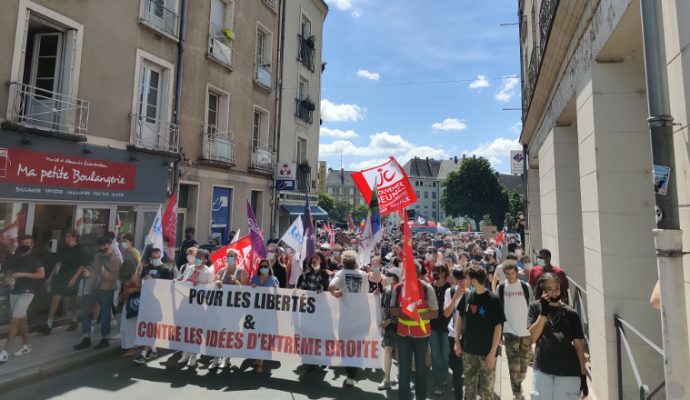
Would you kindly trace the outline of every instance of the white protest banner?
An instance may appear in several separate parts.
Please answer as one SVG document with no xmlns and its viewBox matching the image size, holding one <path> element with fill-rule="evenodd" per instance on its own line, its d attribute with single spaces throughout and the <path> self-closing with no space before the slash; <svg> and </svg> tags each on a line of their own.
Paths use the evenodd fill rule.
<svg viewBox="0 0 690 400">
<path fill-rule="evenodd" d="M 136 331 L 136 344 L 179 350 L 219 357 L 233 357 L 268 360 L 291 361 L 306 364 L 378 368 L 382 365 L 381 337 L 378 327 L 380 320 L 379 298 L 369 294 L 346 294 L 338 300 L 329 294 L 299 290 L 227 285 L 220 289 L 213 285 L 192 285 L 187 282 L 163 280 L 145 280 L 142 289 Z"/>
</svg>

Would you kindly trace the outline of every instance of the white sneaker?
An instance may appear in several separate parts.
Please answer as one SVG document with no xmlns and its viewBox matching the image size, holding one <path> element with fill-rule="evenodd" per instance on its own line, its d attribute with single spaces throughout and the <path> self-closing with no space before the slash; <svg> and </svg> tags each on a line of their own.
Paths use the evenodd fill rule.
<svg viewBox="0 0 690 400">
<path fill-rule="evenodd" d="M 197 355 L 195 354 L 193 355 L 191 355 L 187 364 L 187 367 L 191 368 L 195 368 L 196 367 L 197 359 Z"/>
<path fill-rule="evenodd" d="M 224 357 L 221 357 L 218 365 L 218 369 L 222 369 L 221 370 L 226 368 L 229 367 L 230 363 L 228 358 Z"/>
<path fill-rule="evenodd" d="M 214 358 L 211 363 L 208 367 L 209 371 L 210 370 L 219 368 L 219 364 L 221 363 L 221 358 L 217 357 L 218 358 Z"/>
<path fill-rule="evenodd" d="M 4 351 L 0 352 L 0 362 L 3 363 L 8 361 L 8 354 L 6 350 L 2 350 Z"/>
<path fill-rule="evenodd" d="M 351 378 L 346 378 L 345 381 L 345 386 L 350 387 L 354 387 L 355 385 L 355 380 Z"/>
<path fill-rule="evenodd" d="M 385 379 L 378 385 L 378 390 L 386 390 L 391 388 L 391 382 Z"/>
<path fill-rule="evenodd" d="M 191 357 L 191 353 L 186 353 L 185 351 L 182 356 L 178 362 L 178 364 L 187 364 Z"/>
<path fill-rule="evenodd" d="M 14 356 L 20 356 L 31 353 L 32 349 L 31 345 L 29 344 L 30 345 L 25 345 L 18 351 L 14 353 Z"/>
</svg>

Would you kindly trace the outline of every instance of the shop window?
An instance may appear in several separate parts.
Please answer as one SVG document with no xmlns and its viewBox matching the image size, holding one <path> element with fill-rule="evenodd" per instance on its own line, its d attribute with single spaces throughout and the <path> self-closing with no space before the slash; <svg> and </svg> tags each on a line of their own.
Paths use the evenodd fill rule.
<svg viewBox="0 0 690 400">
<path fill-rule="evenodd" d="M 17 246 L 17 236 L 26 232 L 26 219 L 28 211 L 28 204 L 24 203 L 10 202 L 5 203 L 0 203 L 0 266 L 4 260 Z"/>
<path fill-rule="evenodd" d="M 123 236 L 121 235 L 127 234 L 136 235 L 136 220 L 137 214 L 133 206 L 118 206 L 117 211 L 116 228 L 118 232 L 118 236 Z"/>
</svg>

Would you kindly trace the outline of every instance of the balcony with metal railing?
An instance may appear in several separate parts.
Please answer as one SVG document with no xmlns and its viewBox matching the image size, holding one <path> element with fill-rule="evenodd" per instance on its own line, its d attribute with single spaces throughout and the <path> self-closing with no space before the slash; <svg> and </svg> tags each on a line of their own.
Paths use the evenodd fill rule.
<svg viewBox="0 0 690 400">
<path fill-rule="evenodd" d="M 209 21 L 209 54 L 212 58 L 220 63 L 229 67 L 232 66 L 232 41 L 234 37 L 234 32 L 229 28 L 222 27 Z"/>
<path fill-rule="evenodd" d="M 266 88 L 271 89 L 272 87 L 272 77 L 271 66 L 270 62 L 266 62 L 263 58 L 258 58 L 256 64 L 255 79 L 257 83 Z"/>
<path fill-rule="evenodd" d="M 315 106 L 314 103 L 307 99 L 295 99 L 296 107 L 295 116 L 299 119 L 309 124 L 313 123 L 313 114 L 315 110 Z"/>
<path fill-rule="evenodd" d="M 10 102 L 11 106 L 9 123 L 17 127 L 49 132 L 56 134 L 81 136 L 81 140 L 86 141 L 89 113 L 89 102 L 82 99 L 69 97 L 61 93 L 54 92 L 14 81 L 10 86 Z"/>
<path fill-rule="evenodd" d="M 272 10 L 275 11 L 277 11 L 277 0 L 262 0 L 264 4 Z"/>
<path fill-rule="evenodd" d="M 252 169 L 272 174 L 275 168 L 274 156 L 272 148 L 261 140 L 254 139 L 252 143 L 252 148 L 251 161 L 250 165 Z"/>
<path fill-rule="evenodd" d="M 159 120 L 140 114 L 131 114 L 132 121 L 133 141 L 132 145 L 138 149 L 156 152 L 177 153 L 179 150 L 179 126 L 170 122 Z"/>
<path fill-rule="evenodd" d="M 214 126 L 210 125 L 204 125 L 203 144 L 203 159 L 209 161 L 235 165 L 235 143 L 231 131 L 221 132 Z"/>
<path fill-rule="evenodd" d="M 176 39 L 179 37 L 179 14 L 174 10 L 166 7 L 166 0 L 144 0 L 143 9 L 140 18 L 140 22 L 166 35 Z"/>
<path fill-rule="evenodd" d="M 302 34 L 298 34 L 298 60 L 304 67 L 308 69 L 312 72 L 314 72 L 314 66 L 315 44 L 313 36 L 308 37 L 304 37 Z"/>
</svg>

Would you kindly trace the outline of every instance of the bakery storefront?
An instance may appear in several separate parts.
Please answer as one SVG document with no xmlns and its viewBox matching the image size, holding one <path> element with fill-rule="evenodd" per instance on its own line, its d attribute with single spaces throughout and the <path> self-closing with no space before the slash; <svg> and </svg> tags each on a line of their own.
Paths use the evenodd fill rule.
<svg viewBox="0 0 690 400">
<path fill-rule="evenodd" d="M 0 133 L 0 275 L 3 261 L 15 248 L 17 235 L 24 233 L 32 234 L 36 241 L 34 252 L 42 258 L 48 274 L 55 265 L 55 257 L 65 231 L 74 227 L 80 233 L 80 242 L 87 252 L 95 254 L 96 240 L 108 231 L 134 234 L 136 246 L 141 247 L 160 205 L 166 201 L 166 192 L 169 175 L 169 161 L 163 156 L 36 136 L 4 131 Z M 7 322 L 7 293 L 4 288 L 0 293 L 0 325 Z M 47 298 L 39 292 L 32 306 L 33 311 L 43 311 Z"/>
</svg>

